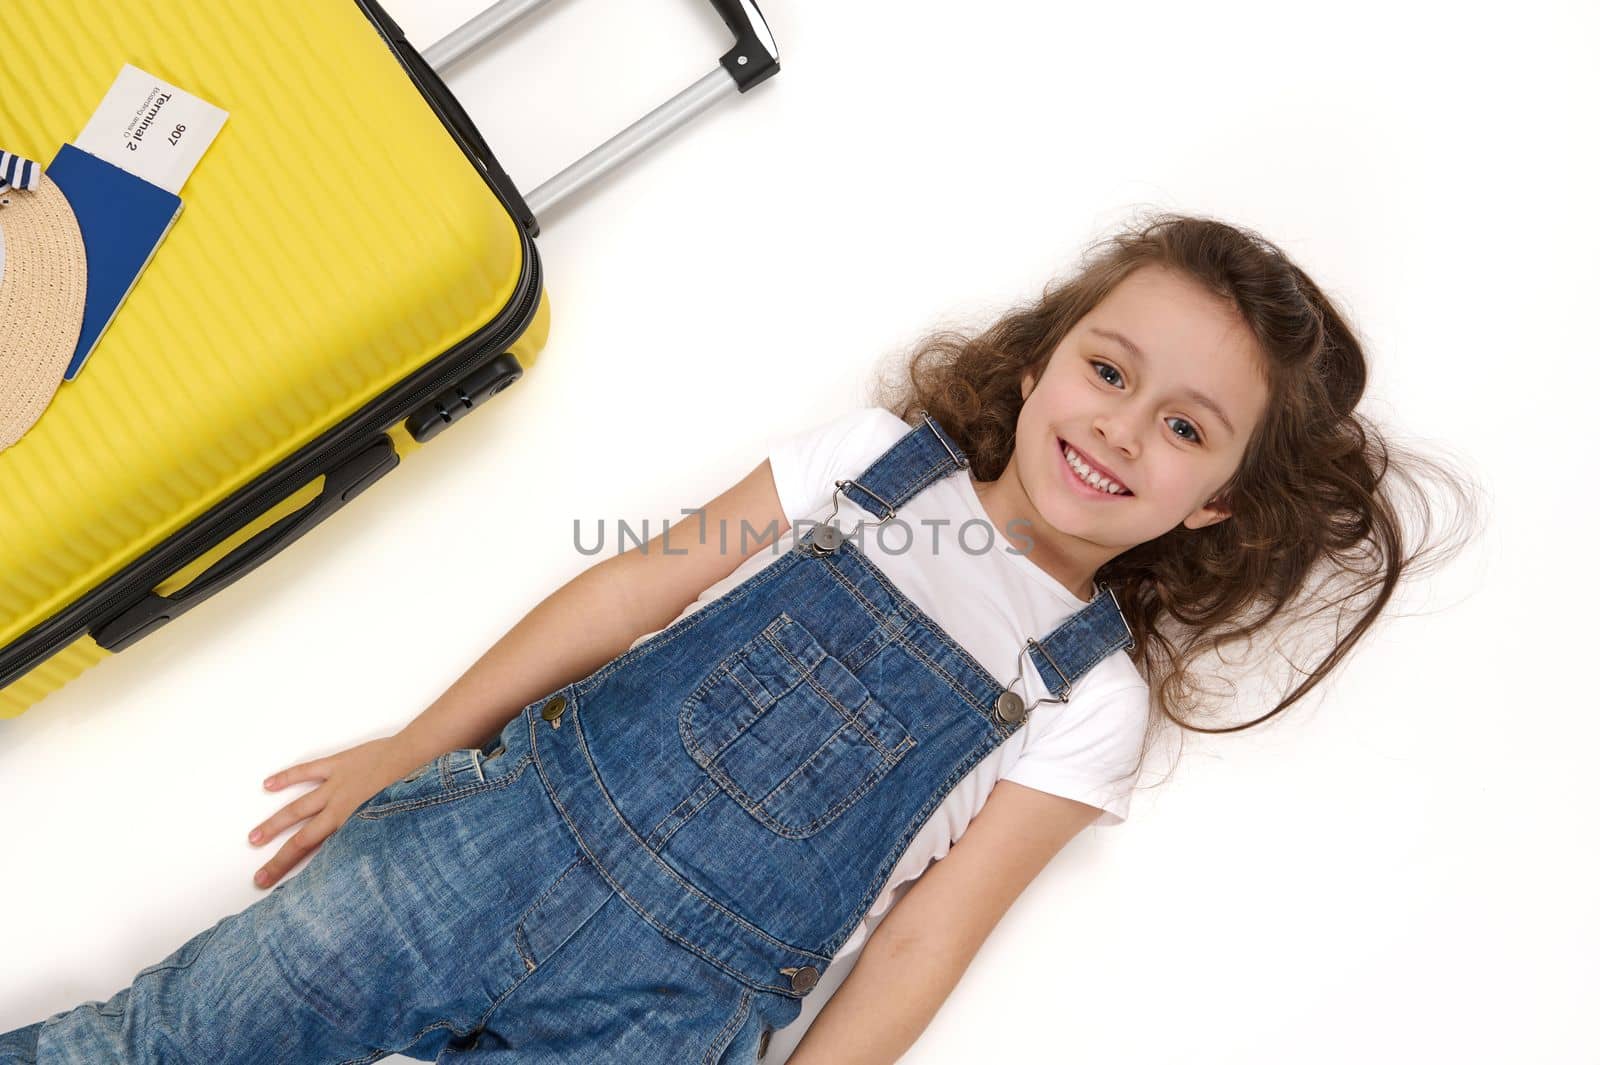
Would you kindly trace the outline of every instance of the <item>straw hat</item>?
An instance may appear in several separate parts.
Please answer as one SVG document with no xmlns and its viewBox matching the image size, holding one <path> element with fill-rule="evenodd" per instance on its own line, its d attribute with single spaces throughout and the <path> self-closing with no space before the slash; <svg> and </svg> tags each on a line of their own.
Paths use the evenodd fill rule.
<svg viewBox="0 0 1600 1065">
<path fill-rule="evenodd" d="M 36 422 L 50 403 L 76 347 L 82 323 L 87 286 L 86 254 L 75 214 L 64 194 L 36 163 L 0 151 L 0 451 L 11 446 Z"/>
</svg>

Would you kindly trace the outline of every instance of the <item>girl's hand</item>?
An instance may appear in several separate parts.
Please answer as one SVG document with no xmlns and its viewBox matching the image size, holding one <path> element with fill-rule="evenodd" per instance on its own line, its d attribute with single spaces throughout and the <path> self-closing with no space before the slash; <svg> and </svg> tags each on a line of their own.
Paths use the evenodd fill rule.
<svg viewBox="0 0 1600 1065">
<path fill-rule="evenodd" d="M 259 887 L 268 888 L 335 832 L 358 806 L 413 768 L 410 756 L 391 736 L 369 741 L 322 758 L 296 764 L 269 777 L 263 784 L 270 792 L 303 781 L 320 781 L 318 786 L 294 799 L 252 830 L 248 838 L 253 846 L 264 846 L 288 826 L 310 818 L 257 873 L 253 882 Z"/>
</svg>

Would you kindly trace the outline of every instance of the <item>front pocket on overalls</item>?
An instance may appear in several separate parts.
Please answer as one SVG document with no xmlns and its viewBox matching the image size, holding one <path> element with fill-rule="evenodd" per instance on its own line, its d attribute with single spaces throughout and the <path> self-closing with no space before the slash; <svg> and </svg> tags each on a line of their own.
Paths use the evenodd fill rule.
<svg viewBox="0 0 1600 1065">
<path fill-rule="evenodd" d="M 392 813 L 445 801 L 466 793 L 470 786 L 482 782 L 480 763 L 484 752 L 476 748 L 464 748 L 446 752 L 384 788 L 356 809 L 355 816 L 367 819 L 375 819 Z"/>
<path fill-rule="evenodd" d="M 860 679 L 824 649 L 808 629 L 784 612 L 717 666 L 682 704 L 679 715 L 680 734 L 687 753 L 744 809 L 778 835 L 797 838 L 815 834 L 857 801 L 916 744 L 902 722 L 877 701 Z"/>
<path fill-rule="evenodd" d="M 530 726 L 524 714 L 510 720 L 500 735 L 485 748 L 464 748 L 447 751 L 376 793 L 354 811 L 353 816 L 372 821 L 399 812 L 437 805 L 514 783 L 531 760 L 531 748 L 524 735 Z"/>
</svg>

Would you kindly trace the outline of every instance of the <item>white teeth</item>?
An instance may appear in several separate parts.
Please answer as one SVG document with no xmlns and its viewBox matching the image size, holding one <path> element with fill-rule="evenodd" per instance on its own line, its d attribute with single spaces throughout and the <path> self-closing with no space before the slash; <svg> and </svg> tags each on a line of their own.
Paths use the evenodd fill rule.
<svg viewBox="0 0 1600 1065">
<path fill-rule="evenodd" d="M 1124 494 L 1127 490 L 1117 482 L 1103 476 L 1085 463 L 1071 446 L 1064 446 L 1063 450 L 1070 466 L 1081 478 L 1094 487 L 1109 494 Z"/>
</svg>

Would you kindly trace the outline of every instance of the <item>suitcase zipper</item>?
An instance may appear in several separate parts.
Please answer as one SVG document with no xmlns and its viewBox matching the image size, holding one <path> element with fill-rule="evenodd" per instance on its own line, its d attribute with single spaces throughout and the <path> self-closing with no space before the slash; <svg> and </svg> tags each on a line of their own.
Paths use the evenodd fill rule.
<svg viewBox="0 0 1600 1065">
<path fill-rule="evenodd" d="M 113 618 L 148 596 L 153 586 L 271 508 L 308 481 L 306 474 L 315 468 L 330 469 L 372 443 L 376 435 L 402 419 L 430 397 L 455 384 L 503 352 L 506 345 L 527 330 L 542 294 L 542 268 L 532 238 L 536 232 L 531 213 L 498 163 L 484 165 L 494 157 L 474 127 L 470 140 L 459 125 L 471 126 L 459 104 L 447 107 L 418 77 L 417 64 L 423 63 L 414 49 L 397 47 L 398 27 L 372 0 L 354 0 L 468 156 L 482 167 L 486 181 L 519 223 L 526 265 L 511 303 L 486 329 L 433 360 L 429 365 L 450 364 L 451 354 L 476 345 L 478 350 L 447 370 L 404 383 L 369 404 L 370 411 L 333 430 L 335 439 L 264 475 L 240 491 L 245 495 L 235 508 L 220 503 L 211 514 L 156 548 L 74 604 L 13 641 L 0 655 L 0 690 L 6 687 L 99 623 Z M 214 527 L 225 518 L 231 527 L 225 530 Z"/>
</svg>

